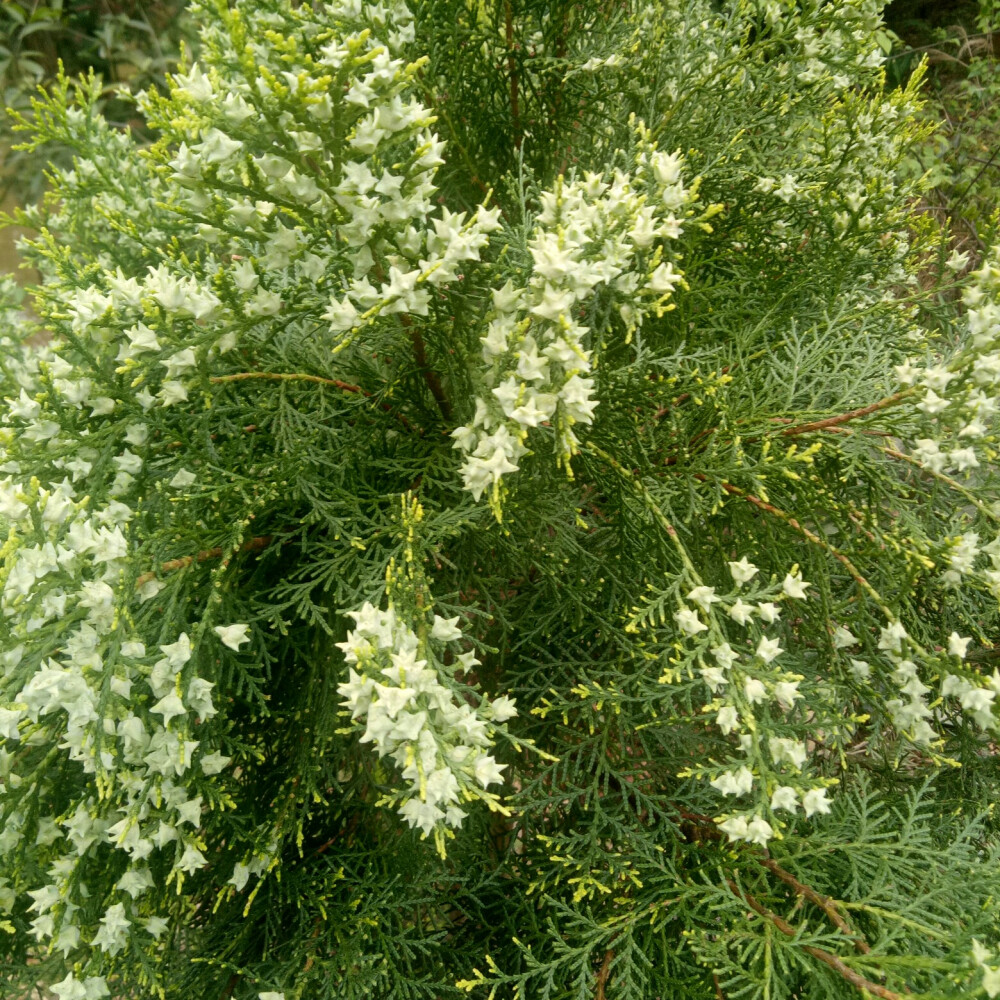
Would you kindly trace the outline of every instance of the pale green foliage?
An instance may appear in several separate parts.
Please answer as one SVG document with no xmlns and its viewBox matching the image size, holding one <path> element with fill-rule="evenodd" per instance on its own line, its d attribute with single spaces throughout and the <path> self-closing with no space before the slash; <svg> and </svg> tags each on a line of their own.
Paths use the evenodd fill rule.
<svg viewBox="0 0 1000 1000">
<path fill-rule="evenodd" d="M 992 996 L 998 945 L 994 648 L 1000 580 L 995 471 L 1000 349 L 1000 260 L 962 279 L 935 279 L 943 238 L 914 208 L 922 189 L 900 167 L 920 138 L 918 86 L 883 92 L 877 3 L 679 1 L 600 6 L 435 0 L 415 5 L 248 0 L 192 8 L 202 31 L 198 61 L 137 103 L 161 139 L 145 150 L 96 113 L 97 85 L 65 81 L 36 107 L 33 145 L 71 143 L 78 158 L 25 220 L 40 232 L 24 252 L 44 277 L 33 295 L 37 324 L 6 306 L 0 513 L 10 524 L 3 565 L 0 713 L 0 885 L 7 994 L 49 983 L 58 996 L 266 997 L 801 998 Z"/>
</svg>

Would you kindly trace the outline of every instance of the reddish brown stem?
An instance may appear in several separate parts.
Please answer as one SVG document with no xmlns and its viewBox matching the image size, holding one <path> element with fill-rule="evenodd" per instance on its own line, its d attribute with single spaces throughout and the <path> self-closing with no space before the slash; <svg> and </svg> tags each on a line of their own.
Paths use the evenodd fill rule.
<svg viewBox="0 0 1000 1000">
<path fill-rule="evenodd" d="M 182 557 L 164 562 L 160 567 L 160 572 L 164 573 L 185 568 L 196 562 L 202 562 L 221 557 L 224 551 L 222 547 L 213 547 L 215 548 L 200 551 L 195 555 Z M 260 551 L 272 542 L 272 536 L 260 536 L 249 540 L 241 546 L 240 551 L 245 552 Z M 140 587 L 156 577 L 157 573 L 150 572 L 140 575 L 136 582 L 136 586 Z"/>
<path fill-rule="evenodd" d="M 859 951 L 865 954 L 871 953 L 870 946 L 859 935 L 854 932 L 846 920 L 837 909 L 834 901 L 796 879 L 793 875 L 782 868 L 772 858 L 758 858 L 759 863 L 775 874 L 780 879 L 793 888 L 795 892 L 812 902 L 823 910 L 834 925 L 843 933 L 852 940 Z"/>
<path fill-rule="evenodd" d="M 808 945 L 802 945 L 803 951 L 827 965 L 853 986 L 862 991 L 886 1000 L 903 1000 L 902 995 L 869 980 L 851 968 L 839 957 L 823 949 Z M 794 927 L 778 915 L 770 911 L 745 890 L 741 889 L 732 880 L 726 879 L 727 885 L 733 894 L 759 915 L 770 921 L 777 929 L 787 936 L 794 937 L 798 934 Z"/>
<path fill-rule="evenodd" d="M 892 432 L 867 429 L 863 429 L 857 432 L 868 436 L 889 437 L 893 437 Z M 850 428 L 842 428 L 838 426 L 828 426 L 820 429 L 828 430 L 832 433 L 846 434 L 850 435 L 856 432 Z M 775 416 L 767 419 L 773 423 L 792 424 L 793 420 L 789 418 Z M 753 441 L 759 439 L 753 438 L 747 438 L 746 441 Z M 789 430 L 796 430 L 796 428 L 792 428 Z M 743 421 L 737 421 L 738 424 Z"/>
<path fill-rule="evenodd" d="M 782 436 L 792 436 L 825 429 L 843 424 L 895 405 L 914 393 L 914 389 L 908 388 L 896 393 L 877 402 L 839 415 L 808 423 L 788 428 L 782 431 Z"/>
<path fill-rule="evenodd" d="M 413 348 L 416 362 L 428 387 L 432 394 L 445 421 L 450 423 L 452 414 L 451 408 L 443 389 L 438 374 L 428 365 L 425 346 L 422 335 L 418 327 L 413 324 L 409 316 L 404 314 L 401 318 L 403 326 L 407 329 Z"/>
<path fill-rule="evenodd" d="M 209 379 L 212 384 L 217 384 L 258 379 L 277 381 L 305 381 L 330 386 L 351 393 L 361 394 L 367 398 L 371 398 L 373 393 L 363 389 L 359 386 L 336 379 L 331 379 L 309 374 L 299 373 L 245 372 L 222 376 L 214 376 Z M 412 429 L 408 421 L 402 414 L 395 413 L 399 420 L 408 430 Z M 379 405 L 382 410 L 391 413 L 395 412 L 390 404 L 384 402 Z M 243 429 L 249 432 L 257 429 L 255 425 L 250 425 Z M 176 442 L 171 446 L 179 446 L 180 442 Z"/>
<path fill-rule="evenodd" d="M 721 487 L 728 493 L 742 498 L 760 509 L 769 513 L 783 521 L 808 540 L 821 547 L 842 563 L 857 584 L 866 592 L 877 601 L 880 608 L 890 619 L 893 613 L 884 605 L 881 597 L 848 557 L 810 530 L 802 525 L 792 516 L 755 496 L 723 481 Z M 708 478 L 701 474 L 695 474 L 694 478 L 704 482 Z"/>
<path fill-rule="evenodd" d="M 690 393 L 683 393 L 672 400 L 670 404 L 657 410 L 654 419 L 660 419 L 668 413 L 672 407 L 679 406 L 691 398 Z"/>
<path fill-rule="evenodd" d="M 854 931 L 836 907 L 835 901 L 823 895 L 800 881 L 771 858 L 751 853 L 752 858 L 794 889 L 801 896 L 819 906 L 838 929 L 853 941 L 858 950 L 865 954 L 871 953 L 870 947 L 862 937 Z M 679 815 L 700 830 L 709 839 L 718 840 L 723 837 L 711 816 L 678 809 Z"/>
<path fill-rule="evenodd" d="M 605 991 L 607 982 L 610 974 L 610 966 L 615 954 L 613 949 L 609 948 L 606 952 L 603 959 L 602 964 L 596 978 L 595 1000 L 606 1000 L 606 995 Z"/>
<path fill-rule="evenodd" d="M 257 379 L 281 381 L 307 381 L 332 386 L 351 393 L 361 393 L 367 396 L 372 394 L 363 391 L 359 386 L 336 379 L 330 379 L 314 375 L 299 373 L 244 372 L 227 375 L 210 377 L 209 381 L 214 384 Z"/>
<path fill-rule="evenodd" d="M 514 52 L 514 41 L 513 18 L 510 0 L 505 1 L 505 34 L 508 57 L 508 64 L 510 95 L 510 105 L 513 127 L 515 149 L 520 153 L 522 142 L 522 134 L 519 104 L 519 78 L 516 58 Z"/>
</svg>

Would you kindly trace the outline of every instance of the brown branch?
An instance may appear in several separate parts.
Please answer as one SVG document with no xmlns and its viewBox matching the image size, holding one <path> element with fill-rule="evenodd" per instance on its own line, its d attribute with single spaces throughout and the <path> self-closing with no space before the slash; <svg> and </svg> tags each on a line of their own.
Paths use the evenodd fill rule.
<svg viewBox="0 0 1000 1000">
<path fill-rule="evenodd" d="M 682 808 L 677 808 L 678 815 L 683 819 L 688 821 L 697 829 L 703 832 L 708 839 L 717 840 L 721 840 L 723 835 L 717 826 L 714 819 L 710 816 L 689 811 Z"/>
<path fill-rule="evenodd" d="M 610 974 L 610 966 L 615 954 L 614 949 L 610 948 L 606 952 L 603 959 L 602 964 L 596 978 L 595 1000 L 606 1000 L 605 988 Z"/>
<path fill-rule="evenodd" d="M 407 329 L 414 351 L 415 359 L 426 383 L 432 394 L 445 421 L 450 423 L 452 416 L 451 407 L 444 392 L 438 374 L 428 364 L 425 347 L 422 335 L 418 327 L 413 324 L 408 314 L 402 314 L 401 319 L 403 326 Z"/>
<path fill-rule="evenodd" d="M 723 993 L 718 975 L 713 973 L 713 982 L 716 998 L 716 1000 L 726 1000 L 724 993 Z"/>
<path fill-rule="evenodd" d="M 276 381 L 305 381 L 334 387 L 350 393 L 360 394 L 367 398 L 371 398 L 373 393 L 358 386 L 338 379 L 330 379 L 314 375 L 302 373 L 244 372 L 228 375 L 210 377 L 209 381 L 214 384 L 260 379 Z M 413 429 L 405 417 L 399 413 L 388 403 L 382 402 L 379 406 L 383 411 L 396 414 L 401 423 L 409 430 Z M 249 425 L 243 429 L 249 432 L 257 430 L 256 425 Z"/>
<path fill-rule="evenodd" d="M 823 949 L 808 945 L 802 945 L 802 950 L 825 964 L 858 989 L 886 1000 L 904 1000 L 902 995 L 869 980 L 851 968 L 839 957 Z M 726 884 L 734 895 L 749 906 L 754 912 L 768 920 L 780 931 L 787 936 L 794 937 L 798 934 L 793 926 L 776 914 L 770 911 L 746 891 L 740 888 L 731 880 L 727 879 Z"/>
<path fill-rule="evenodd" d="M 311 857 L 317 856 L 323 853 L 338 841 L 344 839 L 349 845 L 351 842 L 351 838 L 358 824 L 358 820 L 359 814 L 355 812 L 351 816 L 345 828 L 339 831 L 332 837 L 319 846 L 312 852 Z"/>
<path fill-rule="evenodd" d="M 671 403 L 657 410 L 654 416 L 654 419 L 660 419 L 668 413 L 672 407 L 679 406 L 691 398 L 691 393 L 683 393 L 672 400 Z"/>
<path fill-rule="evenodd" d="M 315 856 L 323 853 L 339 839 L 339 835 L 329 839 L 317 848 L 313 853 Z"/>
<path fill-rule="evenodd" d="M 816 421 L 787 428 L 782 432 L 782 436 L 791 436 L 825 429 L 843 424 L 897 404 L 910 396 L 916 391 L 914 386 L 900 391 L 875 403 L 835 416 Z"/>
<path fill-rule="evenodd" d="M 913 457 L 887 446 L 880 449 L 888 456 L 908 463 L 923 473 L 947 485 L 963 496 L 971 503 L 985 516 L 995 522 L 1000 522 L 1000 517 L 987 505 L 968 489 L 951 477 L 928 467 Z"/>
<path fill-rule="evenodd" d="M 303 967 L 303 971 L 308 974 L 315 962 L 315 952 L 310 952 Z M 317 917 L 314 923 L 314 930 L 310 938 L 314 940 L 319 936 L 323 921 L 321 917 Z"/>
<path fill-rule="evenodd" d="M 858 433 L 870 436 L 876 436 L 889 438 L 894 436 L 891 432 L 868 429 L 862 429 Z M 846 434 L 851 435 L 856 432 L 851 428 L 844 428 L 837 426 L 828 426 L 820 429 L 828 430 L 832 433 Z M 768 418 L 768 422 L 786 424 L 794 424 L 793 418 L 775 416 Z M 755 441 L 759 438 L 746 438 L 745 441 Z M 736 423 L 742 423 L 746 421 L 736 421 Z M 789 430 L 795 430 L 794 427 Z"/>
<path fill-rule="evenodd" d="M 871 541 L 879 545 L 880 549 L 884 549 L 885 545 L 869 530 L 865 526 L 858 513 L 849 512 L 848 517 L 861 533 L 862 533 Z"/>
<path fill-rule="evenodd" d="M 227 375 L 210 377 L 209 381 L 214 384 L 241 381 L 253 379 L 260 379 L 282 381 L 307 381 L 332 386 L 351 393 L 360 393 L 369 397 L 371 393 L 366 392 L 356 385 L 338 380 L 302 373 L 245 372 Z"/>
<path fill-rule="evenodd" d="M 823 910 L 831 921 L 839 930 L 852 940 L 859 951 L 865 954 L 871 953 L 870 947 L 862 937 L 853 931 L 847 921 L 837 909 L 833 900 L 817 892 L 810 887 L 802 883 L 791 874 L 782 868 L 772 858 L 757 858 L 758 862 L 772 872 L 780 879 L 790 886 L 800 895 L 812 902 Z"/>
<path fill-rule="evenodd" d="M 760 509 L 769 513 L 778 518 L 795 530 L 808 540 L 824 549 L 845 566 L 851 576 L 860 587 L 876 600 L 880 608 L 891 620 L 893 616 L 878 592 L 860 572 L 849 557 L 800 523 L 796 518 L 753 495 L 726 482 L 721 482 L 721 488 L 729 494 L 738 496 Z M 695 478 L 705 482 L 707 477 L 700 474 L 695 474 Z"/>
<path fill-rule="evenodd" d="M 871 951 L 870 947 L 861 935 L 854 931 L 846 919 L 837 908 L 834 900 L 819 893 L 814 889 L 799 880 L 770 857 L 762 857 L 754 851 L 748 855 L 794 889 L 798 894 L 821 908 L 834 925 L 853 942 L 860 952 L 867 954 Z M 719 840 L 723 837 L 712 817 L 678 808 L 679 815 L 705 834 L 708 839 Z"/>
<path fill-rule="evenodd" d="M 222 547 L 213 547 L 215 548 L 200 551 L 196 554 L 169 560 L 161 564 L 160 573 L 166 573 L 185 568 L 196 562 L 202 562 L 222 557 L 224 551 Z M 261 536 L 250 539 L 241 546 L 239 552 L 247 552 L 258 551 L 268 546 L 273 540 L 272 536 Z M 148 572 L 138 577 L 135 587 L 140 587 L 157 576 L 156 572 Z"/>
<path fill-rule="evenodd" d="M 513 44 L 513 18 L 510 0 L 505 0 L 505 35 L 508 54 L 508 69 L 510 80 L 510 106 L 513 124 L 515 149 L 520 153 L 522 142 L 522 134 L 519 104 L 519 78 Z"/>
<path fill-rule="evenodd" d="M 220 1000 L 225 1000 L 225 998 L 231 997 L 237 984 L 240 983 L 241 975 L 237 973 L 231 974 L 231 976 L 223 990 Z"/>
</svg>

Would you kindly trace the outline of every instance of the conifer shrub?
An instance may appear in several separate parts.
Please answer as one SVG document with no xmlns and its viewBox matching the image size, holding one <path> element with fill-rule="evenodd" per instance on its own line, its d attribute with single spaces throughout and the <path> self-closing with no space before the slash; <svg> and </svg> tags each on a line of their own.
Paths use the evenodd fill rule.
<svg viewBox="0 0 1000 1000">
<path fill-rule="evenodd" d="M 1000 257 L 965 275 L 945 262 L 945 238 L 917 208 L 922 186 L 899 166 L 921 138 L 919 79 L 887 93 L 875 0 L 663 0 L 625 3 L 240 0 L 192 6 L 202 32 L 198 60 L 136 101 L 158 141 L 144 149 L 96 113 L 100 83 L 65 79 L 36 105 L 28 145 L 71 144 L 72 169 L 53 169 L 50 195 L 19 219 L 36 230 L 23 255 L 42 275 L 29 321 L 9 293 L 4 307 L 0 705 L 0 941 L 4 996 L 283 1000 L 323 998 L 948 998 L 1000 994 L 996 647 L 1000 578 L 996 454 L 1000 340 Z"/>
</svg>

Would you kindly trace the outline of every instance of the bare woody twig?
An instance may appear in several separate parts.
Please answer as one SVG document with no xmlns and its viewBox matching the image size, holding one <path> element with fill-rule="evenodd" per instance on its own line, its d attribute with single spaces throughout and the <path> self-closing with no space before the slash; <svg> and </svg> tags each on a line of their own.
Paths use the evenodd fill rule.
<svg viewBox="0 0 1000 1000">
<path fill-rule="evenodd" d="M 220 1000 L 225 1000 L 225 998 L 231 997 L 241 978 L 240 974 L 234 972 L 231 976 L 223 990 Z"/>
<path fill-rule="evenodd" d="M 415 360 L 431 393 L 432 394 L 445 421 L 451 422 L 452 410 L 442 387 L 439 376 L 428 364 L 424 341 L 419 328 L 412 323 L 409 315 L 403 314 L 401 318 L 402 324 L 407 330 L 413 347 Z"/>
<path fill-rule="evenodd" d="M 166 573 L 185 568 L 190 565 L 222 557 L 224 551 L 222 547 L 213 547 L 215 548 L 200 551 L 195 555 L 191 555 L 169 560 L 161 564 L 160 573 Z M 259 536 L 251 539 L 244 543 L 239 552 L 259 551 L 269 545 L 273 540 L 272 536 Z M 136 582 L 136 587 L 141 587 L 146 583 L 156 578 L 157 574 L 153 572 L 148 572 L 139 576 Z"/>
<path fill-rule="evenodd" d="M 304 381 L 333 387 L 346 392 L 359 394 L 370 399 L 374 393 L 363 389 L 359 386 L 337 379 L 332 379 L 304 373 L 246 372 L 227 375 L 210 377 L 209 381 L 214 384 L 219 384 L 258 379 L 276 381 Z M 394 413 L 407 429 L 411 429 L 409 422 L 402 414 L 396 412 L 390 404 L 382 402 L 379 407 L 385 412 Z M 255 430 L 256 426 L 250 425 Z"/>
<path fill-rule="evenodd" d="M 834 925 L 843 933 L 852 940 L 859 951 L 865 954 L 870 953 L 871 949 L 867 942 L 852 930 L 847 921 L 836 907 L 833 900 L 819 893 L 809 886 L 802 883 L 791 874 L 782 868 L 772 858 L 758 858 L 759 863 L 773 873 L 780 879 L 793 888 L 795 892 L 821 908 Z"/>
<path fill-rule="evenodd" d="M 882 1000 L 903 1000 L 902 995 L 867 979 L 851 968 L 839 957 L 823 949 L 808 945 L 802 945 L 802 950 L 826 965 L 863 993 L 878 997 Z M 746 903 L 754 912 L 768 920 L 780 931 L 787 936 L 794 937 L 798 934 L 796 929 L 784 919 L 770 911 L 751 895 L 731 880 L 727 879 L 726 883 L 731 892 L 739 899 Z"/>
<path fill-rule="evenodd" d="M 876 601 L 880 609 L 891 620 L 893 615 L 878 592 L 856 567 L 850 558 L 812 531 L 804 526 L 794 517 L 757 497 L 726 482 L 721 482 L 721 486 L 724 491 L 732 495 L 739 496 L 759 509 L 767 512 L 781 520 L 808 540 L 824 549 L 841 563 L 858 585 Z M 706 477 L 698 474 L 694 477 L 704 482 Z"/>
<path fill-rule="evenodd" d="M 606 952 L 596 978 L 595 1000 L 606 1000 L 606 995 L 605 991 L 610 972 L 610 966 L 615 954 L 613 949 L 609 948 Z"/>
<path fill-rule="evenodd" d="M 506 0 L 504 7 L 505 11 L 505 36 L 508 55 L 508 66 L 510 93 L 510 107 L 513 124 L 515 150 L 520 152 L 522 141 L 522 134 L 519 104 L 519 78 L 516 58 L 514 52 L 514 35 L 512 10 L 510 0 Z"/>
<path fill-rule="evenodd" d="M 793 436 L 834 427 L 871 414 L 900 403 L 914 393 L 915 388 L 911 387 L 900 391 L 873 404 L 831 417 L 816 421 L 787 428 L 781 432 L 783 436 Z"/>
<path fill-rule="evenodd" d="M 332 386 L 351 393 L 360 393 L 367 396 L 372 395 L 362 390 L 359 386 L 336 379 L 330 379 L 314 375 L 302 373 L 246 372 L 220 376 L 214 376 L 209 379 L 211 383 L 216 384 L 257 379 L 281 381 L 307 381 Z"/>
<path fill-rule="evenodd" d="M 968 489 L 949 476 L 930 468 L 911 456 L 890 447 L 884 447 L 880 449 L 888 456 L 908 463 L 918 469 L 923 473 L 945 484 L 963 496 L 971 503 L 985 516 L 997 523 L 1000 519 L 995 511 L 985 504 Z"/>
<path fill-rule="evenodd" d="M 756 853 L 748 855 L 759 864 L 769 870 L 803 897 L 821 908 L 834 925 L 854 943 L 858 950 L 864 954 L 870 954 L 871 948 L 861 935 L 853 929 L 838 909 L 836 901 L 818 892 L 801 881 L 769 857 L 763 857 Z M 720 840 L 722 836 L 712 817 L 679 809 L 679 815 L 705 833 L 709 839 Z"/>
</svg>

